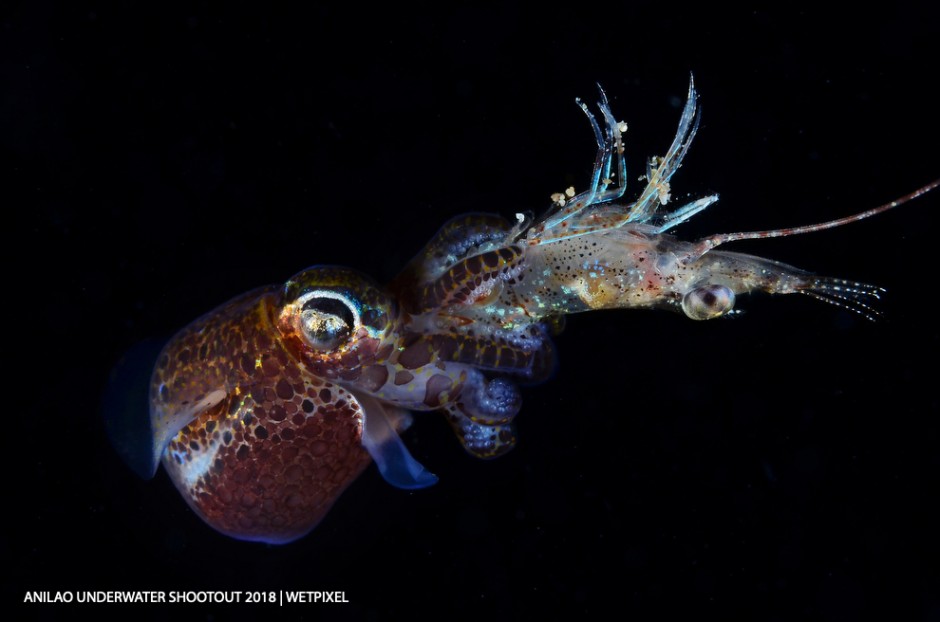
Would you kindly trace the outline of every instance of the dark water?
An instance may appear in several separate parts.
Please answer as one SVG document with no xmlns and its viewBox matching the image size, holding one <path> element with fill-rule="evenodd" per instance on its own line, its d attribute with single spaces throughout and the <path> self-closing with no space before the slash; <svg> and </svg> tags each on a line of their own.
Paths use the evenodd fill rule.
<svg viewBox="0 0 940 622">
<path fill-rule="evenodd" d="M 879 284 L 889 289 L 877 324 L 808 299 L 741 299 L 742 317 L 702 324 L 663 313 L 608 312 L 571 318 L 557 342 L 561 365 L 555 379 L 526 391 L 516 451 L 485 464 L 465 456 L 442 419 L 423 416 L 406 439 L 414 454 L 441 478 L 435 488 L 411 493 L 391 488 L 370 468 L 311 536 L 284 548 L 242 543 L 217 535 L 193 515 L 162 472 L 150 483 L 137 479 L 112 450 L 97 414 L 99 396 L 113 362 L 135 342 L 166 336 L 232 296 L 318 263 L 340 263 L 388 280 L 447 218 L 462 212 L 543 210 L 551 193 L 585 186 L 594 154 L 591 130 L 572 100 L 604 84 L 616 115 L 627 121 L 628 171 L 635 180 L 646 156 L 662 153 L 672 139 L 691 70 L 701 93 L 703 126 L 673 185 L 678 197 L 720 192 L 721 201 L 677 232 L 683 236 L 801 224 L 840 216 L 888 201 L 940 176 L 934 85 L 940 30 L 935 9 L 893 2 L 874 14 L 830 13 L 812 6 L 776 12 L 685 10 L 657 2 L 556 12 L 379 9 L 219 12 L 202 7 L 129 13 L 80 2 L 65 10 L 3 9 L 0 54 L 3 77 L 0 140 L 7 210 L 6 245 L 14 286 L 6 300 L 12 404 L 7 410 L 3 609 L 21 604 L 26 590 L 344 590 L 349 605 L 125 607 L 132 616 L 375 618 L 431 613 L 442 617 L 500 619 L 541 611 L 596 614 L 613 606 L 625 616 L 685 612 L 756 619 L 847 619 L 896 613 L 907 619 L 940 618 L 936 496 L 940 479 L 940 436 L 934 363 L 938 345 L 935 303 L 938 194 L 846 229 L 735 247 L 826 274 Z M 31 605 L 26 611 L 37 618 L 100 612 L 102 605 Z"/>
</svg>

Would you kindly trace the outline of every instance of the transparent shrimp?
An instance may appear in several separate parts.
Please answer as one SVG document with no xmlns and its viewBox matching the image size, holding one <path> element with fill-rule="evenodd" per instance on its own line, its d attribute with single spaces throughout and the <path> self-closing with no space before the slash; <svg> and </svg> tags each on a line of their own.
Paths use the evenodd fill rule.
<svg viewBox="0 0 940 622">
<path fill-rule="evenodd" d="M 516 311 L 514 319 L 534 318 L 607 308 L 665 308 L 680 311 L 695 320 L 713 319 L 732 312 L 737 295 L 758 291 L 776 294 L 800 293 L 856 312 L 871 320 L 880 314 L 873 304 L 884 290 L 876 286 L 835 278 L 817 276 L 781 262 L 745 254 L 715 249 L 721 245 L 738 240 L 798 235 L 845 225 L 890 210 L 938 187 L 938 179 L 905 196 L 867 211 L 823 223 L 764 231 L 717 234 L 690 243 L 665 233 L 708 207 L 718 199 L 717 194 L 698 199 L 667 212 L 664 208 L 671 196 L 670 180 L 679 168 L 699 125 L 699 114 L 695 84 L 691 82 L 676 136 L 664 157 L 652 159 L 645 188 L 633 203 L 618 203 L 625 190 L 622 134 L 626 124 L 615 121 L 602 89 L 598 106 L 604 121 L 603 131 L 585 105 L 581 104 L 597 138 L 598 151 L 589 188 L 568 201 L 560 202 L 546 215 L 516 235 L 525 247 L 525 271 L 504 293 L 502 303 Z M 609 174 L 614 164 L 620 174 L 615 188 Z"/>
</svg>

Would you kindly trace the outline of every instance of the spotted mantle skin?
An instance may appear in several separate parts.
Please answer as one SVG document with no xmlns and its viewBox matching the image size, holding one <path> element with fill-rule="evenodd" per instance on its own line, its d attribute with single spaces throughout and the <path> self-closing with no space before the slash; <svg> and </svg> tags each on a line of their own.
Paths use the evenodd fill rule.
<svg viewBox="0 0 940 622">
<path fill-rule="evenodd" d="M 188 326 L 162 353 L 153 376 L 153 403 L 159 409 L 170 409 L 188 401 L 198 401 L 211 387 L 225 387 L 226 397 L 182 428 L 166 448 L 162 463 L 195 512 L 222 533 L 250 540 L 289 541 L 307 533 L 321 520 L 337 497 L 371 460 L 361 445 L 362 408 L 346 389 L 303 371 L 274 331 L 279 294 L 271 288 L 248 293 Z M 192 465 L 201 461 L 206 465 L 193 475 Z"/>
<path fill-rule="evenodd" d="M 360 274 L 342 268 L 316 267 L 300 273 L 283 285 L 253 290 L 204 315 L 176 335 L 161 353 L 152 376 L 150 394 L 154 446 L 171 479 L 195 512 L 219 532 L 241 539 L 283 544 L 306 534 L 321 521 L 341 493 L 371 462 L 363 443 L 365 402 L 374 414 L 387 417 L 396 431 L 405 426 L 406 411 L 439 410 L 445 414 L 466 449 L 476 457 L 489 458 L 505 453 L 515 441 L 510 422 L 519 405 L 495 410 L 486 402 L 479 404 L 489 384 L 474 365 L 532 370 L 538 358 L 518 347 L 452 331 L 438 332 L 411 330 L 416 314 L 403 310 L 397 299 Z M 358 304 L 362 327 L 337 349 L 325 352 L 312 348 L 297 323 L 298 300 L 311 291 L 340 295 Z"/>
</svg>

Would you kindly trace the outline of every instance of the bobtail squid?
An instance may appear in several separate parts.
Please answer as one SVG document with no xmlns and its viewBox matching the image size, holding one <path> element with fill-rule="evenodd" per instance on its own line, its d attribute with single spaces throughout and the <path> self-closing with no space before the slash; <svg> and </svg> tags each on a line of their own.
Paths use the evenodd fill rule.
<svg viewBox="0 0 940 622">
<path fill-rule="evenodd" d="M 806 294 L 873 318 L 878 313 L 871 304 L 883 290 L 871 285 L 818 276 L 769 259 L 714 249 L 733 240 L 791 235 L 835 227 L 885 211 L 937 187 L 939 180 L 889 204 L 834 221 L 789 229 L 715 235 L 688 243 L 666 232 L 716 202 L 714 194 L 671 208 L 671 182 L 699 127 L 698 96 L 691 82 L 676 136 L 664 156 L 650 159 L 645 172 L 646 185 L 634 201 L 623 201 L 627 180 L 623 140 L 626 125 L 615 119 L 602 89 L 598 104 L 600 120 L 579 100 L 599 146 L 587 190 L 556 193 L 547 212 L 537 219 L 519 213 L 513 220 L 490 214 L 467 214 L 448 221 L 392 282 L 384 286 L 350 269 L 314 265 L 278 285 L 251 290 L 194 321 L 162 348 L 150 378 L 148 446 L 141 470 L 152 476 L 161 463 L 193 510 L 216 530 L 239 539 L 285 544 L 308 533 L 320 522 L 343 491 L 374 461 L 387 482 L 407 490 L 431 485 L 438 479 L 413 458 L 399 436 L 418 411 L 439 411 L 448 419 L 464 448 L 475 457 L 492 458 L 509 450 L 515 442 L 512 420 L 522 408 L 518 384 L 540 381 L 551 373 L 554 357 L 551 337 L 566 314 L 609 308 L 658 308 L 674 310 L 699 321 L 732 314 L 737 295 L 753 292 Z"/>
</svg>

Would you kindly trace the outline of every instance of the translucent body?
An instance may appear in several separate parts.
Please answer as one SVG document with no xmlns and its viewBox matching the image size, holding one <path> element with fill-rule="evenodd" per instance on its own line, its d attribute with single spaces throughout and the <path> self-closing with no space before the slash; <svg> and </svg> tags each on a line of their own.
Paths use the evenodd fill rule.
<svg viewBox="0 0 940 622">
<path fill-rule="evenodd" d="M 837 221 L 793 229 L 720 235 L 684 243 L 666 232 L 718 200 L 707 196 L 666 212 L 671 181 L 697 129 L 696 93 L 691 86 L 676 136 L 665 156 L 651 160 L 645 187 L 635 202 L 620 202 L 624 194 L 623 123 L 616 122 L 601 91 L 602 126 L 583 104 L 599 146 L 588 190 L 554 194 L 555 205 L 536 222 L 519 215 L 514 223 L 495 215 L 471 214 L 451 219 L 387 288 L 345 268 L 317 266 L 301 272 L 284 284 L 251 291 L 202 317 L 176 335 L 160 355 L 150 385 L 151 473 L 160 461 L 192 508 L 213 527 L 233 537 L 276 543 L 290 542 L 310 531 L 373 458 L 387 481 L 402 488 L 421 488 L 437 480 L 411 457 L 398 435 L 415 411 L 440 411 L 448 418 L 467 452 L 482 458 L 498 457 L 516 443 L 511 422 L 522 406 L 516 382 L 546 378 L 555 360 L 550 335 L 565 314 L 612 308 L 662 308 L 681 312 L 696 320 L 717 318 L 733 311 L 738 296 L 755 291 L 808 294 L 872 317 L 880 288 L 817 276 L 771 260 L 714 248 L 735 239 L 789 235 L 841 225 L 891 208 L 939 185 L 937 181 L 891 204 Z"/>
</svg>

